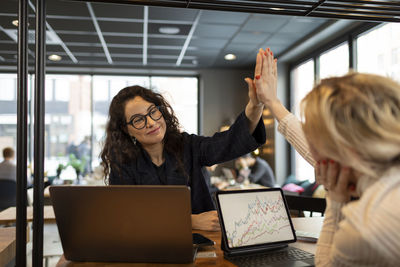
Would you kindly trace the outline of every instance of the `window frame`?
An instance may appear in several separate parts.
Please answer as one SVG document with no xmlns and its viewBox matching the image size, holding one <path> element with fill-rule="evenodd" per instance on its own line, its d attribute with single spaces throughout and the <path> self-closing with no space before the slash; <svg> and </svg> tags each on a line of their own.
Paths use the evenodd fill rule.
<svg viewBox="0 0 400 267">
<path fill-rule="evenodd" d="M 314 83 L 320 80 L 320 55 L 342 44 L 347 43 L 349 51 L 349 70 L 353 69 L 357 71 L 357 38 L 361 35 L 365 34 L 376 29 L 385 23 L 381 23 L 369 22 L 370 23 L 365 23 L 331 40 L 328 40 L 321 45 L 314 49 L 309 53 L 289 63 L 287 74 L 289 87 L 288 90 L 289 107 L 292 107 L 294 104 L 294 94 L 292 86 L 292 78 L 291 73 L 298 67 L 304 63 L 310 60 L 314 60 Z M 296 156 L 295 150 L 292 146 L 288 145 L 287 147 L 289 158 L 290 163 L 288 167 L 288 174 L 295 174 L 296 163 L 295 154 Z"/>
</svg>

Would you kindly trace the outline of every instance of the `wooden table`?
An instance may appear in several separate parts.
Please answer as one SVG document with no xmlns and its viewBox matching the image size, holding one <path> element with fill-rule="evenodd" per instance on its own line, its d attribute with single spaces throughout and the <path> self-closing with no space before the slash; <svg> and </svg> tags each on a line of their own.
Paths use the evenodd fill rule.
<svg viewBox="0 0 400 267">
<path fill-rule="evenodd" d="M 16 221 L 16 207 L 10 207 L 0 212 L 0 224 L 6 224 L 15 223 Z M 54 211 L 52 206 L 44 206 L 44 222 L 47 223 L 55 223 L 55 216 Z M 33 207 L 28 205 L 27 210 L 27 221 L 29 222 L 33 221 Z"/>
<path fill-rule="evenodd" d="M 107 266 L 116 266 L 120 267 L 127 266 L 149 267 L 160 266 L 166 267 L 179 266 L 185 267 L 192 266 L 221 266 L 226 267 L 235 265 L 224 259 L 223 253 L 220 248 L 221 242 L 221 232 L 198 231 L 194 231 L 200 233 L 212 240 L 216 242 L 216 246 L 210 248 L 206 251 L 211 252 L 215 252 L 216 257 L 210 258 L 196 258 L 195 262 L 191 264 L 161 264 L 139 263 L 101 263 L 79 262 L 74 262 L 68 261 L 62 256 L 57 264 L 57 267 L 78 267 Z M 323 217 L 308 217 L 306 218 L 293 218 L 293 223 L 296 230 L 299 230 L 311 232 L 319 232 L 322 227 Z M 316 243 L 311 243 L 299 241 L 290 245 L 299 248 L 312 253 L 315 253 L 316 247 Z M 199 250 L 200 253 L 205 250 Z"/>
<path fill-rule="evenodd" d="M 16 228 L 14 227 L 7 227 L 5 228 L 0 228 L 0 266 L 6 266 L 11 260 L 15 258 L 16 248 Z"/>
</svg>

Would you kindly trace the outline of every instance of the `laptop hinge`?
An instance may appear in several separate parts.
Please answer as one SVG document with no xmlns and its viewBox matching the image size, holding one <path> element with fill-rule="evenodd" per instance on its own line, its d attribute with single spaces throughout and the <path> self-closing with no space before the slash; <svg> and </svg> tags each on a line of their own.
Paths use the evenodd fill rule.
<svg viewBox="0 0 400 267">
<path fill-rule="evenodd" d="M 226 242 L 224 242 L 224 238 L 222 235 L 221 245 L 221 249 L 224 253 L 224 256 L 227 257 L 237 256 L 254 254 L 261 253 L 267 251 L 277 250 L 280 249 L 288 247 L 288 244 L 281 244 L 265 246 L 260 248 L 261 247 L 255 248 L 244 248 L 233 251 L 225 246 Z"/>
</svg>

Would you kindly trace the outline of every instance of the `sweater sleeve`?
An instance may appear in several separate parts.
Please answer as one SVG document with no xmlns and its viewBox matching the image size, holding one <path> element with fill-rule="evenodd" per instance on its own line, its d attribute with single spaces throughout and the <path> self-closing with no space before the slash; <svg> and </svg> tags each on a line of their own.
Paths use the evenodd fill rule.
<svg viewBox="0 0 400 267">
<path fill-rule="evenodd" d="M 313 158 L 311 153 L 300 122 L 294 114 L 290 113 L 283 118 L 280 122 L 278 126 L 278 130 L 303 158 L 313 166 L 315 165 L 315 161 Z"/>
<path fill-rule="evenodd" d="M 327 204 L 323 226 L 318 240 L 316 253 L 315 258 L 315 262 L 316 266 L 329 266 L 330 262 L 330 256 L 334 239 L 335 233 L 338 229 L 339 222 L 343 219 L 342 212 L 341 214 L 341 209 L 344 204 L 339 203 L 331 200 L 327 197 Z"/>
</svg>

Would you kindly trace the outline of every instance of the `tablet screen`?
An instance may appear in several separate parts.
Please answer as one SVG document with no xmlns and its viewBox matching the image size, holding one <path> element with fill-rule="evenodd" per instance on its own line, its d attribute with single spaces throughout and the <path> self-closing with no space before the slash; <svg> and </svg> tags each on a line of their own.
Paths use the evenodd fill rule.
<svg viewBox="0 0 400 267">
<path fill-rule="evenodd" d="M 280 189 L 262 189 L 260 190 L 251 190 L 229 191 L 218 194 L 218 206 L 221 217 L 222 229 L 224 231 L 229 248 L 237 248 L 247 246 L 274 243 L 285 241 L 295 241 L 294 231 Z"/>
</svg>

